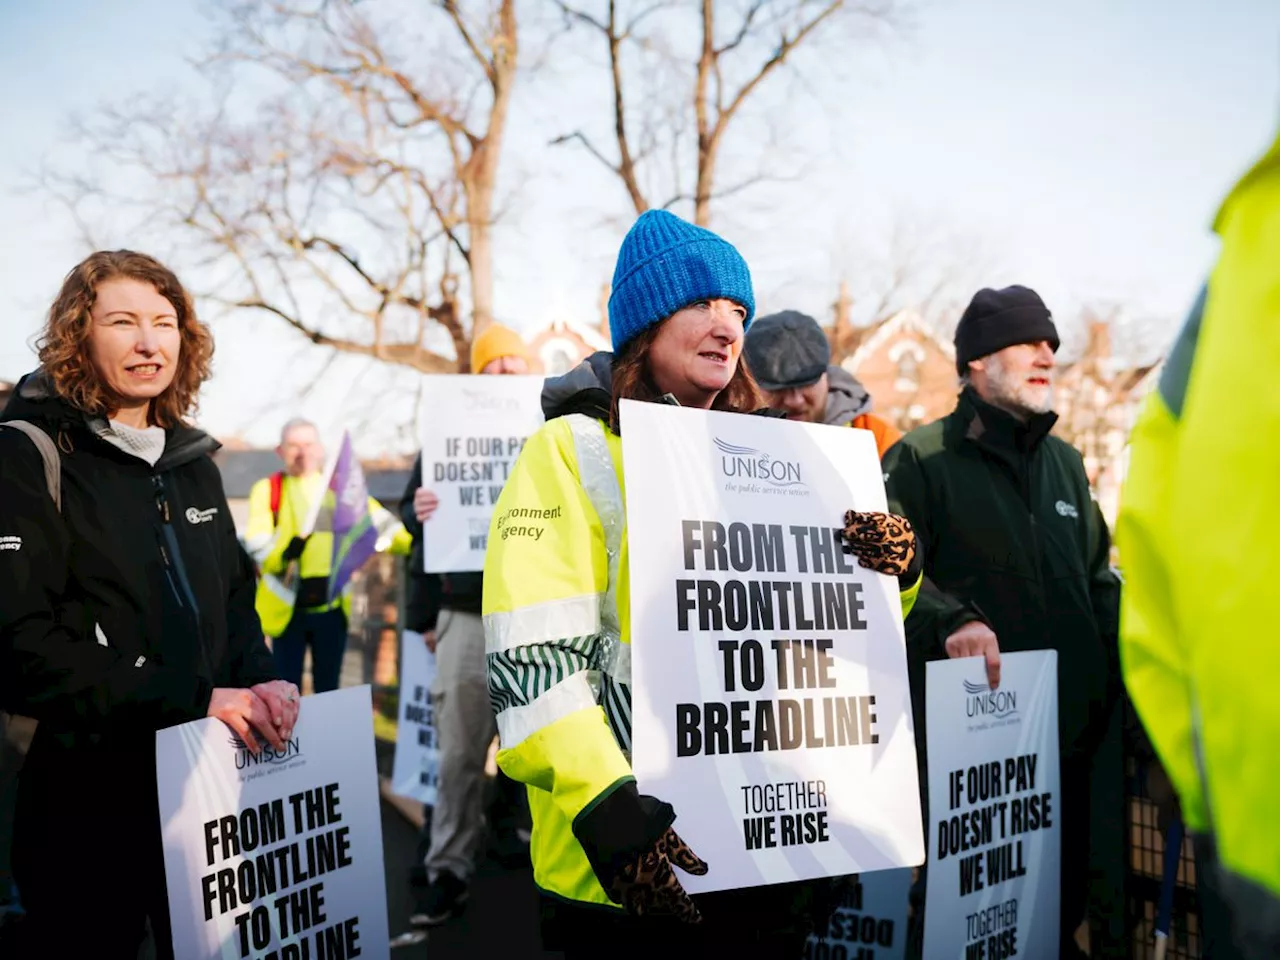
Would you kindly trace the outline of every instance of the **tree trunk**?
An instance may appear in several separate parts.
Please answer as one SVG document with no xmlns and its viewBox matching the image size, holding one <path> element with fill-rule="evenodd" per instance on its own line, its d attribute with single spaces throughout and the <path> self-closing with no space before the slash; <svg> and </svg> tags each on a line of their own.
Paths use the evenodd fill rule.
<svg viewBox="0 0 1280 960">
<path fill-rule="evenodd" d="M 702 47 L 697 67 L 694 96 L 695 115 L 698 147 L 697 166 L 694 200 L 694 221 L 697 226 L 707 227 L 710 219 L 710 186 L 714 168 L 715 140 L 708 108 L 709 86 L 712 72 L 716 64 L 716 54 L 714 44 L 714 0 L 702 0 Z"/>
<path fill-rule="evenodd" d="M 498 16 L 498 29 L 493 41 L 489 78 L 493 93 L 488 128 L 482 139 L 473 144 L 473 152 L 463 179 L 467 192 L 467 211 L 469 242 L 469 268 L 472 304 L 472 339 L 494 321 L 494 285 L 492 247 L 493 205 L 498 170 L 517 66 L 518 42 L 514 0 L 503 0 Z"/>
<path fill-rule="evenodd" d="M 712 192 L 714 184 L 715 170 L 720 140 L 719 136 L 711 136 L 705 145 L 700 146 L 695 196 L 694 223 L 702 228 L 710 225 Z"/>
</svg>

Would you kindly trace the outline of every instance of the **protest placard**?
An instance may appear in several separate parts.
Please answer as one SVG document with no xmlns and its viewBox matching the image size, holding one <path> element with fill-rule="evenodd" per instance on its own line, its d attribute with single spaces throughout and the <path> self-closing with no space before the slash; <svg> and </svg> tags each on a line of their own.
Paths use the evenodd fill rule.
<svg viewBox="0 0 1280 960">
<path fill-rule="evenodd" d="M 425 572 L 445 573 L 482 570 L 493 507 L 527 438 L 544 422 L 539 399 L 544 381 L 540 376 L 494 375 L 430 375 L 422 378 L 422 484 L 439 496 L 439 507 L 423 528 Z"/>
<path fill-rule="evenodd" d="M 621 414 L 629 544 L 633 739 L 633 767 L 641 789 L 675 805 L 678 832 L 711 867 L 706 877 L 680 877 L 693 893 L 762 885 L 919 864 L 924 852 L 900 600 L 896 579 L 867 571 L 843 552 L 839 535 L 846 509 L 885 510 L 885 494 L 873 436 L 863 431 L 624 400 Z"/>
<path fill-rule="evenodd" d="M 406 630 L 402 634 L 398 721 L 391 787 L 393 793 L 433 806 L 436 800 L 439 759 L 439 749 L 430 692 L 436 673 L 436 656 L 427 648 L 422 633 Z"/>
<path fill-rule="evenodd" d="M 909 897 L 912 875 L 911 867 L 862 874 L 849 880 L 822 936 L 812 934 L 806 941 L 802 960 L 901 960 L 905 956 Z"/>
<path fill-rule="evenodd" d="M 159 800 L 174 954 L 184 960 L 345 960 L 388 955 L 388 927 L 370 687 L 360 686 L 304 698 L 296 726 L 282 751 L 268 746 L 255 755 L 222 721 L 209 718 L 158 731 L 156 740 Z"/>
<path fill-rule="evenodd" d="M 925 904 L 924 956 L 929 960 L 999 960 L 1058 956 L 1059 943 L 1060 841 L 1057 651 L 1002 653 L 1000 684 L 994 691 L 989 687 L 982 657 L 928 662 L 926 673 L 926 716 L 929 799 L 929 857 Z"/>
</svg>

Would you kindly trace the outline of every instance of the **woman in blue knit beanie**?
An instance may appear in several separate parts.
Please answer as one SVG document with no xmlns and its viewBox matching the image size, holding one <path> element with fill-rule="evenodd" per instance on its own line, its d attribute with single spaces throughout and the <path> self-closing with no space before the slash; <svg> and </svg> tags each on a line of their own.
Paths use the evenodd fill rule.
<svg viewBox="0 0 1280 960">
<path fill-rule="evenodd" d="M 512 778 L 527 784 L 534 829 L 530 852 L 543 906 L 543 945 L 568 957 L 730 955 L 799 958 L 807 932 L 825 927 L 835 901 L 836 881 L 816 880 L 689 897 L 675 869 L 699 875 L 709 869 L 672 828 L 677 814 L 668 802 L 639 793 L 629 762 L 632 743 L 629 568 L 618 405 L 625 398 L 747 413 L 762 409 L 760 393 L 741 358 L 744 334 L 756 312 L 749 270 L 736 248 L 718 236 L 661 210 L 642 214 L 622 243 L 609 308 L 614 354 L 598 353 L 566 376 L 548 381 L 542 397 L 547 422 L 526 444 L 496 504 L 485 563 L 483 607 L 490 693 L 500 735 L 499 766 Z M 901 517 L 850 513 L 845 520 L 847 549 L 867 566 L 919 585 L 914 533 Z"/>
<path fill-rule="evenodd" d="M 735 247 L 710 231 L 690 224 L 665 211 L 649 211 L 640 217 L 624 239 L 616 265 L 609 304 L 609 317 L 614 352 L 611 417 L 616 425 L 616 401 L 622 397 L 653 400 L 670 394 L 680 405 L 747 412 L 763 407 L 762 397 L 745 365 L 740 363 L 744 334 L 755 314 L 755 304 L 749 268 Z"/>
</svg>

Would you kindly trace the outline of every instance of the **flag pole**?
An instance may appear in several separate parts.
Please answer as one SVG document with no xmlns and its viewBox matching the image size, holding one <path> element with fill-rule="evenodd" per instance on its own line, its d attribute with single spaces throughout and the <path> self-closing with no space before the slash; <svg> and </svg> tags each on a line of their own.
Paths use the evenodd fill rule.
<svg viewBox="0 0 1280 960">
<path fill-rule="evenodd" d="M 331 485 L 334 471 L 340 458 L 342 449 L 347 441 L 348 431 L 344 430 L 336 447 L 329 449 L 326 456 L 327 462 L 322 484 L 317 496 L 309 508 L 306 520 L 300 529 L 299 536 L 305 537 L 313 533 L 322 505 Z"/>
</svg>

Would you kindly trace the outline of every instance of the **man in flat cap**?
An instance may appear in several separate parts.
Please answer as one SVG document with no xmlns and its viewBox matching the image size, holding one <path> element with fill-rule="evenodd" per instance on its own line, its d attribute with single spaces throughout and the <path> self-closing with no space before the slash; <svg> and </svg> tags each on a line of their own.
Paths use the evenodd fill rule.
<svg viewBox="0 0 1280 960">
<path fill-rule="evenodd" d="M 1061 958 L 1081 956 L 1073 936 L 1083 920 L 1090 919 L 1092 957 L 1123 956 L 1123 804 L 1121 788 L 1120 709 L 1121 688 L 1117 648 L 1119 583 L 1109 563 L 1110 535 L 1091 493 L 1080 453 L 1050 432 L 1057 418 L 1052 409 L 1058 332 L 1042 299 L 1027 287 L 979 290 L 963 314 L 955 334 L 956 363 L 962 389 L 954 412 L 909 433 L 884 456 L 889 509 L 913 522 L 924 558 L 925 584 L 906 625 L 917 731 L 924 731 L 924 662 L 931 659 L 984 656 L 991 689 L 999 685 L 1001 652 L 1051 649 L 1058 651 L 1061 796 L 1058 809 L 1061 843 Z"/>
<path fill-rule="evenodd" d="M 788 310 L 755 319 L 746 336 L 743 352 L 748 366 L 772 408 L 783 411 L 790 419 L 870 430 L 874 434 L 880 456 L 902 436 L 890 422 L 873 414 L 870 394 L 858 380 L 845 370 L 830 363 L 831 351 L 827 336 L 815 319 L 797 311 Z"/>
</svg>

